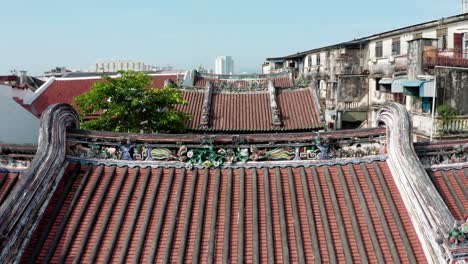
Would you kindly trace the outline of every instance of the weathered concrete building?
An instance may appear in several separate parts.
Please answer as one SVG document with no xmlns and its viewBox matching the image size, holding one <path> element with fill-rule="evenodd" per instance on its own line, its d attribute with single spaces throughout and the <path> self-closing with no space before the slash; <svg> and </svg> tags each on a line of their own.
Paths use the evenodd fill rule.
<svg viewBox="0 0 468 264">
<path fill-rule="evenodd" d="M 269 58 L 263 66 L 264 72 L 273 73 L 288 71 L 297 77 L 304 76 L 319 94 L 329 128 L 335 129 L 376 126 L 377 112 L 384 103 L 392 101 L 405 104 L 413 119 L 416 139 L 423 140 L 436 136 L 457 136 L 468 131 L 467 103 L 468 99 L 468 32 L 468 14 L 459 15 L 423 23 L 373 35 L 351 41 L 307 51 L 283 57 Z M 458 115 L 443 119 L 438 115 L 432 115 L 439 105 L 446 105 L 454 109 Z"/>
</svg>

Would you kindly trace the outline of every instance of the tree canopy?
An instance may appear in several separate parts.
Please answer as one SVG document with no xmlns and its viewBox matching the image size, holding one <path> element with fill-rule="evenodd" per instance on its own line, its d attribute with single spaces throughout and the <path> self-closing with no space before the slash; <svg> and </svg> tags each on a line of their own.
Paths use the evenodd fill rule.
<svg viewBox="0 0 468 264">
<path fill-rule="evenodd" d="M 129 71 L 120 71 L 118 77 L 103 76 L 101 81 L 96 82 L 88 93 L 75 97 L 74 104 L 82 119 L 82 129 L 101 130 L 119 132 L 143 132 L 147 133 L 158 132 L 170 133 L 183 131 L 187 120 L 191 118 L 187 113 L 176 110 L 175 106 L 179 104 L 188 104 L 183 100 L 182 93 L 172 85 L 167 85 L 163 88 L 154 89 L 152 86 L 152 78 L 147 74 L 139 72 Z"/>
</svg>

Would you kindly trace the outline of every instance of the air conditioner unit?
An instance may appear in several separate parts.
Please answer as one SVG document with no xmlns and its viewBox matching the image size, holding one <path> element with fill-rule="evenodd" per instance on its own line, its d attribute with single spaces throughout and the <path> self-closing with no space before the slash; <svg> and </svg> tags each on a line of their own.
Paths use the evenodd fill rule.
<svg viewBox="0 0 468 264">
<path fill-rule="evenodd" d="M 390 63 L 394 63 L 395 61 L 395 57 L 393 56 L 389 56 L 388 59 Z"/>
</svg>

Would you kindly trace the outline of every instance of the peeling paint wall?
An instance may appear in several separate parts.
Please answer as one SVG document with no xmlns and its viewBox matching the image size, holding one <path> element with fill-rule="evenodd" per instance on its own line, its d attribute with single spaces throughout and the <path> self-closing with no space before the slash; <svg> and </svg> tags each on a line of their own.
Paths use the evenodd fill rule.
<svg viewBox="0 0 468 264">
<path fill-rule="evenodd" d="M 462 115 L 468 115 L 468 70 L 462 70 L 439 68 L 434 71 L 437 77 L 437 105 L 445 104 L 449 105 L 454 108 Z"/>
<path fill-rule="evenodd" d="M 366 95 L 368 91 L 368 80 L 367 76 L 341 76 L 339 80 L 338 89 L 338 101 L 351 101 L 356 102 L 361 101 L 362 97 Z"/>
</svg>

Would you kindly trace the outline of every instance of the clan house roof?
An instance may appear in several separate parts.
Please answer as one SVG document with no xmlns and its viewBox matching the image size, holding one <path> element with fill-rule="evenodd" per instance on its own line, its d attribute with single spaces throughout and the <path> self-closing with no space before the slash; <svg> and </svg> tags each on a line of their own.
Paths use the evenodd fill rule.
<svg viewBox="0 0 468 264">
<path fill-rule="evenodd" d="M 324 127 L 324 121 L 319 102 L 314 91 L 302 82 L 295 82 L 290 74 L 262 75 L 203 75 L 192 72 L 177 75 L 170 72 L 166 74 L 152 74 L 153 87 L 158 88 L 163 87 L 166 81 L 170 80 L 177 85 L 188 105 L 178 105 L 177 109 L 189 113 L 194 118 L 187 124 L 189 130 L 202 132 L 242 132 L 299 131 L 318 130 Z M 100 80 L 99 75 L 85 78 L 53 78 L 45 84 L 29 99 L 19 103 L 38 117 L 50 104 L 63 103 L 71 104 L 74 97 L 89 91 L 94 83 Z"/>
<path fill-rule="evenodd" d="M 101 79 L 100 75 L 95 77 L 81 78 L 53 78 L 36 91 L 35 95 L 30 102 L 26 103 L 32 108 L 32 113 L 38 116 L 40 116 L 45 109 L 51 105 L 59 103 L 64 103 L 71 104 L 74 98 L 75 97 L 89 91 L 94 83 Z M 177 79 L 177 75 L 173 74 L 165 74 L 152 75 L 152 87 L 163 87 L 166 80 L 171 80 L 175 82 Z"/>
<path fill-rule="evenodd" d="M 409 116 L 403 106 L 392 104 L 386 106 L 378 115 L 387 128 L 380 128 L 322 133 L 312 132 L 273 134 L 218 134 L 192 135 L 130 134 L 79 130 L 77 113 L 68 105 L 53 105 L 43 113 L 38 150 L 34 159 L 0 207 L 0 262 L 89 262 L 179 262 L 259 263 L 263 262 L 294 263 L 361 263 L 436 263 L 466 259 L 467 248 L 461 243 L 455 243 L 447 237 L 457 216 L 439 193 L 413 149 Z"/>
<path fill-rule="evenodd" d="M 48 217 L 40 222 L 23 256 L 23 262 L 97 262 L 106 263 L 110 260 L 121 262 L 151 262 L 165 263 L 181 261 L 242 263 L 247 262 L 264 263 L 268 261 L 285 262 L 289 260 L 294 263 L 320 261 L 327 263 L 338 262 L 368 261 L 372 263 L 397 262 L 425 262 L 424 253 L 385 161 L 374 161 L 357 164 L 324 166 L 320 167 L 290 166 L 258 169 L 254 168 L 204 169 L 133 167 L 125 167 L 71 163 L 45 213 Z"/>
<path fill-rule="evenodd" d="M 448 168 L 431 171 L 429 173 L 436 186 L 450 210 L 456 219 L 462 219 L 464 215 L 468 213 L 468 167 L 462 168 L 455 168 L 451 167 L 453 168 Z"/>
<path fill-rule="evenodd" d="M 468 214 L 468 140 L 440 142 L 431 144 L 424 143 L 420 143 L 415 146 L 417 152 L 431 179 L 450 210 L 456 219 L 461 219 Z"/>
</svg>

